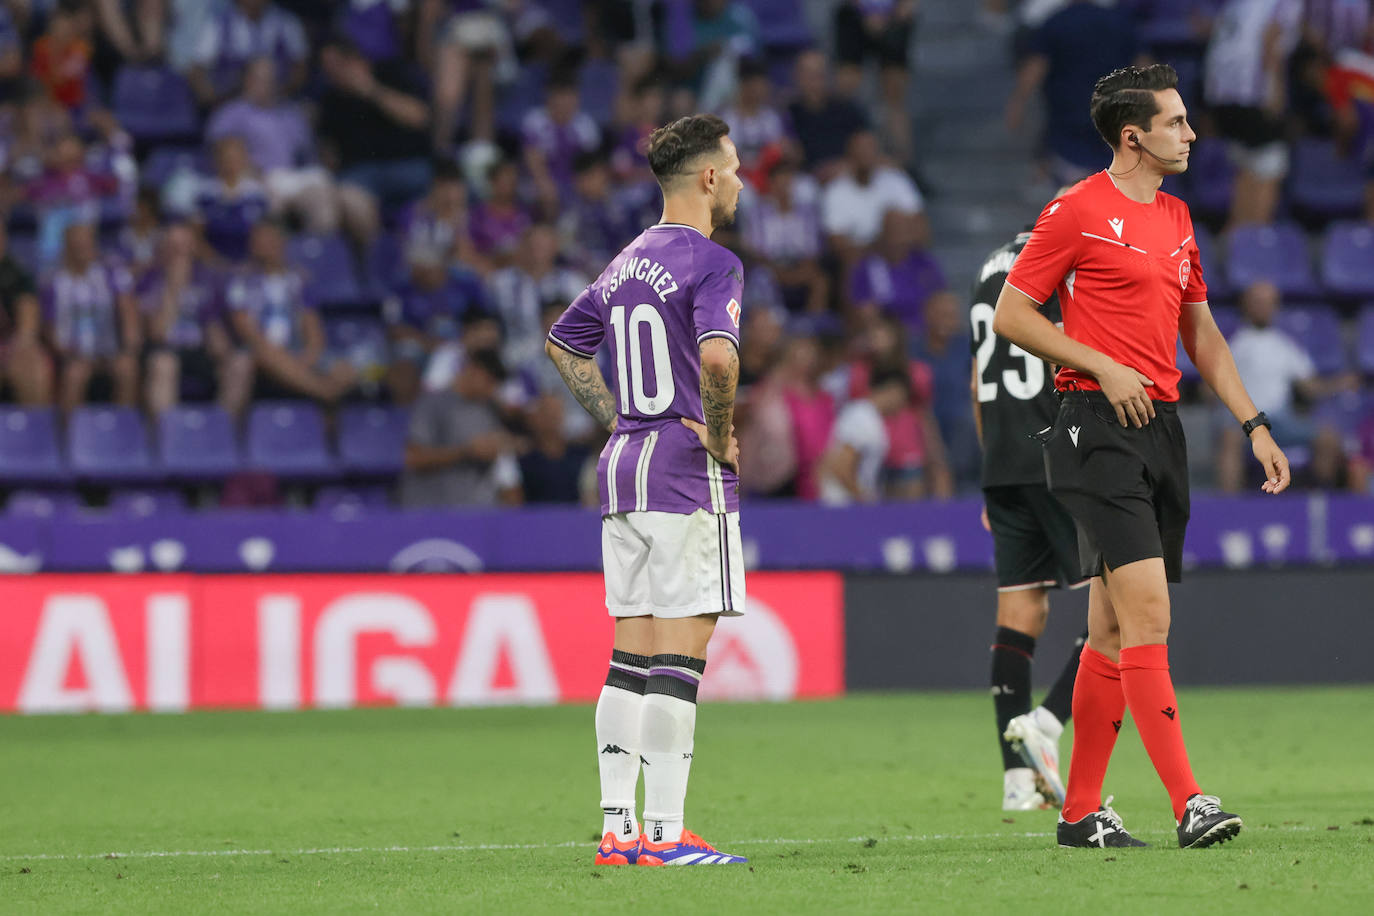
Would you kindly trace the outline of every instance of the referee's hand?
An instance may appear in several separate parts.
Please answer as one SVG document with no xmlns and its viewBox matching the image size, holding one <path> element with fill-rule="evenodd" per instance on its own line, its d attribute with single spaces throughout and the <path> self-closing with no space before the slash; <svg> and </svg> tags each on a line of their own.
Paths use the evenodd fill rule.
<svg viewBox="0 0 1374 916">
<path fill-rule="evenodd" d="M 1155 383 L 1147 376 L 1129 367 L 1113 362 L 1110 367 L 1096 376 L 1102 391 L 1114 408 L 1119 422 L 1123 427 L 1132 426 L 1140 428 L 1147 424 L 1155 415 L 1153 403 L 1146 389 Z"/>
<path fill-rule="evenodd" d="M 1260 488 L 1266 493 L 1277 494 L 1288 488 L 1291 482 L 1291 475 L 1288 459 L 1265 426 L 1259 426 L 1252 432 L 1251 437 L 1253 454 L 1265 470 L 1266 479 Z"/>
</svg>

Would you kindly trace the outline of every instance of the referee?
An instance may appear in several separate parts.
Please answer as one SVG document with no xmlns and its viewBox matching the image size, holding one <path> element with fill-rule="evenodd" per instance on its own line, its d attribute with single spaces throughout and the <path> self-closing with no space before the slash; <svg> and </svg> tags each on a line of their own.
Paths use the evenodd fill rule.
<svg viewBox="0 0 1374 916">
<path fill-rule="evenodd" d="M 1071 698 L 1080 658 L 1075 650 L 1040 706 L 1031 709 L 1031 666 L 1036 644 L 1047 623 L 1050 587 L 1081 587 L 1089 582 L 1081 573 L 1074 520 L 1047 490 L 1042 452 L 1032 435 L 1052 424 L 1058 409 L 1049 364 L 993 333 L 994 306 L 1014 261 L 1031 236 L 1026 230 L 988 256 L 974 283 L 970 313 L 973 360 L 971 390 L 975 425 L 983 451 L 982 474 L 986 525 L 993 536 L 998 585 L 996 634 L 991 649 L 991 690 L 1004 769 L 1003 810 L 1036 810 L 1052 799 L 1059 806 L 1066 795 L 1059 771 L 1059 740 L 1071 712 Z M 1058 296 L 1051 296 L 1041 310 L 1052 323 L 1061 321 Z"/>
<path fill-rule="evenodd" d="M 1279 493 L 1291 483 L 1288 462 L 1242 384 L 1226 343 L 1211 314 L 1190 215 L 1186 204 L 1158 190 L 1165 175 L 1185 172 L 1193 139 L 1173 68 L 1160 64 L 1116 70 L 1097 81 L 1089 107 L 1095 127 L 1114 152 L 1110 167 L 1082 181 L 1044 208 L 998 299 L 993 329 L 1023 348 L 1061 366 L 1056 378 L 1061 409 L 1043 440 L 1049 490 L 1067 507 L 1077 524 L 1084 573 L 1103 576 L 1104 586 L 1089 593 L 1089 641 L 1083 651 L 1073 701 L 1075 732 L 1067 793 L 1057 831 L 1060 846 L 1143 846 L 1125 831 L 1120 818 L 1101 799 L 1103 779 L 1125 707 L 1129 706 L 1147 752 L 1171 799 L 1180 846 L 1197 848 L 1224 841 L 1238 834 L 1242 819 L 1221 809 L 1218 797 L 1203 794 L 1190 769 L 1168 663 L 1169 581 L 1179 581 L 1189 501 L 1185 442 L 1177 411 L 1176 341 L 1180 338 L 1195 367 L 1244 429 L 1265 472 L 1264 493 Z M 1038 306 L 1057 290 L 1064 315 L 1063 332 L 1039 313 Z"/>
</svg>

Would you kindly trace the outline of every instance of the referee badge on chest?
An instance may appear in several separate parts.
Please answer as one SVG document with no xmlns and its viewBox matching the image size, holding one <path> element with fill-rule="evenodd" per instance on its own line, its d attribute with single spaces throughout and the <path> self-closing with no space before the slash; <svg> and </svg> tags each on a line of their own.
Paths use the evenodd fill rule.
<svg viewBox="0 0 1374 916">
<path fill-rule="evenodd" d="M 1188 284 L 1191 271 L 1191 260 L 1185 257 L 1180 263 L 1178 277 L 1182 289 L 1186 291 Z"/>
</svg>

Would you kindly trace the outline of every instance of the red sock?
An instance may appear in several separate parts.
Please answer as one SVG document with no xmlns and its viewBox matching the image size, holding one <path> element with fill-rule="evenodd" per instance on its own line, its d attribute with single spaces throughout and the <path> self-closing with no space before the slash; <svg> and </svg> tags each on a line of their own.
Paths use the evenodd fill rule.
<svg viewBox="0 0 1374 916">
<path fill-rule="evenodd" d="M 1188 797 L 1201 791 L 1192 774 L 1182 734 L 1177 702 L 1169 671 L 1167 645 L 1143 645 L 1122 649 L 1120 655 L 1121 686 L 1135 723 L 1151 761 L 1169 793 L 1176 819 L 1181 819 Z"/>
<path fill-rule="evenodd" d="M 1080 665 L 1075 681 L 1072 700 L 1073 742 L 1069 776 L 1062 816 L 1065 821 L 1076 822 L 1101 808 L 1103 781 L 1122 721 L 1125 705 L 1118 665 L 1104 655 L 1085 645 L 1080 656 Z"/>
</svg>

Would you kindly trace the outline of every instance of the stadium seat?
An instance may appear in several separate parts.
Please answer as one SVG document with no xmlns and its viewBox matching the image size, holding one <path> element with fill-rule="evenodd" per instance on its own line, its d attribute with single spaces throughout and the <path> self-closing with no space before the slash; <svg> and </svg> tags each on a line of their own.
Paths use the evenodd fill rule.
<svg viewBox="0 0 1374 916">
<path fill-rule="evenodd" d="M 381 347 L 381 353 L 385 353 L 387 345 L 385 324 L 379 319 L 371 317 L 340 316 L 332 317 L 325 321 L 325 331 L 327 350 L 343 357 L 358 348 L 366 347 L 370 348 Z"/>
<path fill-rule="evenodd" d="M 31 272 L 36 274 L 39 272 L 37 239 L 34 235 L 27 233 L 18 234 L 13 232 L 8 236 L 7 251 L 14 259 Z"/>
<path fill-rule="evenodd" d="M 392 407 L 369 406 L 344 408 L 339 415 L 338 443 L 340 461 L 345 471 L 360 475 L 395 475 L 400 473 L 403 467 L 409 415 L 405 409 Z"/>
<path fill-rule="evenodd" d="M 602 60 L 590 60 L 582 65 L 579 74 L 579 91 L 581 108 L 605 129 L 613 123 L 615 116 L 615 104 L 619 88 L 619 71 L 613 62 Z"/>
<path fill-rule="evenodd" d="M 159 419 L 158 445 L 161 464 L 168 474 L 177 479 L 192 481 L 216 480 L 234 474 L 241 466 L 232 420 L 221 407 L 209 405 L 182 405 L 165 410 Z"/>
<path fill-rule="evenodd" d="M 369 298 L 379 301 L 383 300 L 391 291 L 401 285 L 406 278 L 406 266 L 403 240 L 393 233 L 383 232 L 375 240 L 366 256 L 366 267 L 368 275 L 365 281 Z"/>
<path fill-rule="evenodd" d="M 1239 293 L 1252 283 L 1261 280 L 1271 280 L 1286 297 L 1310 297 L 1318 294 L 1318 288 L 1313 274 L 1306 237 L 1301 228 L 1289 221 L 1268 225 L 1246 225 L 1233 229 L 1227 242 L 1227 278 L 1231 286 Z"/>
<path fill-rule="evenodd" d="M 182 77 L 171 70 L 165 68 L 124 66 L 116 74 L 113 92 L 112 107 L 117 120 L 136 140 L 155 141 L 195 136 L 199 123 L 196 106 L 189 87 Z"/>
<path fill-rule="evenodd" d="M 75 408 L 70 417 L 68 428 L 68 452 L 72 469 L 81 479 L 97 483 L 146 481 L 160 477 L 163 473 L 154 465 L 148 443 L 147 433 L 140 413 L 134 408 L 102 405 Z"/>
<path fill-rule="evenodd" d="M 313 506 L 317 512 L 333 515 L 355 515 L 370 511 L 380 510 L 384 511 L 390 508 L 390 501 L 388 490 L 381 486 L 362 487 L 348 486 L 324 486 L 316 493 Z"/>
<path fill-rule="evenodd" d="M 1334 295 L 1345 297 L 1363 297 L 1374 296 L 1374 224 L 1358 222 L 1342 222 L 1331 225 L 1325 237 L 1321 258 L 1321 280 L 1325 288 Z"/>
<path fill-rule="evenodd" d="M 1215 12 L 1215 3 L 1201 3 L 1196 0 L 1153 0 L 1147 3 L 1138 5 L 1146 17 L 1139 27 L 1139 36 L 1142 42 L 1157 52 L 1163 49 L 1197 48 L 1205 40 L 1193 27 L 1192 16 L 1206 7 L 1212 7 L 1211 12 Z"/>
<path fill-rule="evenodd" d="M 161 146 L 151 150 L 141 168 L 140 175 L 141 185 L 150 188 L 163 188 L 179 173 L 183 172 L 200 174 L 208 172 L 209 165 L 203 152 L 197 149 L 180 146 Z"/>
<path fill-rule="evenodd" d="M 500 88 L 496 108 L 497 128 L 508 133 L 519 134 L 524 115 L 530 110 L 542 104 L 544 99 L 546 74 L 544 67 L 536 63 L 521 68 L 510 83 Z"/>
<path fill-rule="evenodd" d="M 1187 197 L 1192 208 L 1206 215 L 1222 217 L 1229 211 L 1234 181 L 1234 168 L 1226 151 L 1225 144 L 1220 141 L 1202 139 L 1193 144 L 1189 159 L 1190 192 Z"/>
<path fill-rule="evenodd" d="M 352 254 L 345 240 L 339 235 L 320 236 L 300 235 L 291 238 L 288 243 L 288 260 L 306 272 L 309 292 L 312 301 L 324 308 L 357 305 L 368 299 L 356 275 Z"/>
<path fill-rule="evenodd" d="M 1288 198 L 1297 211 L 1323 219 L 1356 216 L 1362 212 L 1365 179 L 1359 162 L 1352 158 L 1340 156 L 1331 141 L 1304 137 L 1295 143 L 1288 187 Z"/>
<path fill-rule="evenodd" d="M 1333 309 L 1324 305 L 1285 305 L 1279 312 L 1276 322 L 1277 326 L 1291 335 L 1306 349 L 1321 374 L 1333 374 L 1345 371 L 1349 368 L 1345 342 L 1341 332 L 1340 321 Z"/>
<path fill-rule="evenodd" d="M 165 516 L 182 514 L 187 511 L 186 499 L 179 491 L 166 489 L 134 489 L 115 491 L 111 496 L 108 508 L 112 512 L 123 516 L 136 517 Z"/>
<path fill-rule="evenodd" d="M 59 448 L 57 418 L 56 412 L 49 408 L 2 407 L 0 411 L 0 480 L 7 482 L 66 482 L 70 477 L 64 466 Z"/>
<path fill-rule="evenodd" d="M 1365 304 L 1361 310 L 1357 321 L 1356 344 L 1356 359 L 1359 370 L 1366 374 L 1374 374 L 1374 302 Z"/>
<path fill-rule="evenodd" d="M 316 480 L 329 478 L 337 472 L 335 462 L 327 447 L 323 416 L 315 405 L 306 401 L 269 401 L 258 404 L 251 409 L 248 421 L 246 448 L 248 468 L 274 474 L 285 479 Z"/>
<path fill-rule="evenodd" d="M 1203 276 L 1208 288 L 1209 302 L 1228 301 L 1234 298 L 1234 291 L 1230 286 L 1226 276 L 1223 248 L 1210 231 L 1200 224 L 1194 223 L 1194 230 L 1196 235 L 1195 239 L 1202 262 Z"/>
<path fill-rule="evenodd" d="M 54 517 L 78 511 L 82 506 L 79 496 L 74 492 L 66 490 L 43 491 L 37 490 L 17 490 L 10 494 L 5 507 L 6 514 L 12 517 L 37 519 Z"/>
<path fill-rule="evenodd" d="M 759 36 L 764 46 L 771 51 L 795 51 L 814 44 L 814 39 L 804 13 L 804 4 L 796 0 L 745 0 L 745 5 L 752 9 L 759 24 Z"/>
</svg>

